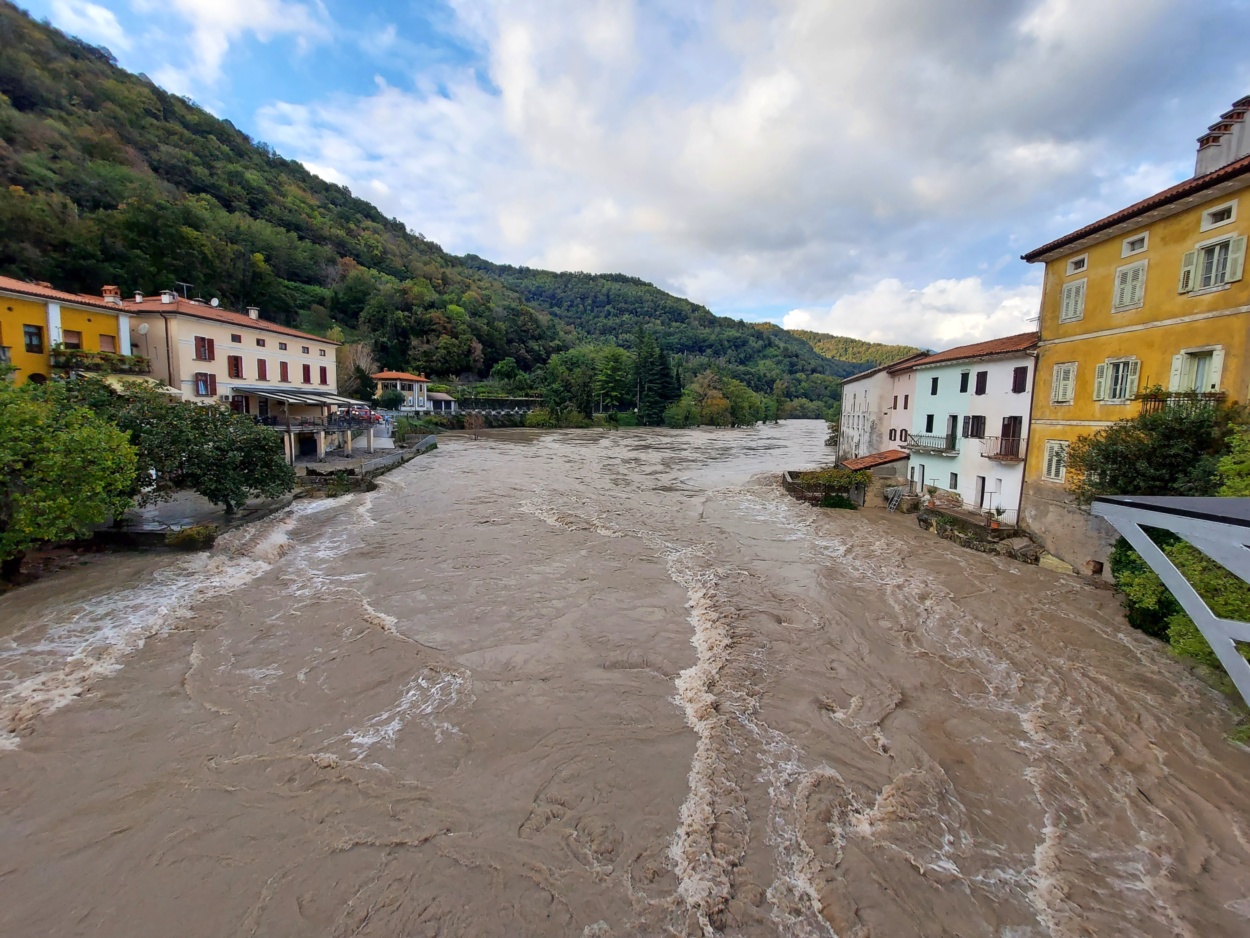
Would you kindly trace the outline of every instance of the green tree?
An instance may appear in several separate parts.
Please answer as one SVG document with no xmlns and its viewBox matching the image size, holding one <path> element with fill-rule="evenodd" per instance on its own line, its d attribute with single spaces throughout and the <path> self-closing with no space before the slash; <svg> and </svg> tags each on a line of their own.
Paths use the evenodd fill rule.
<svg viewBox="0 0 1250 938">
<path fill-rule="evenodd" d="M 616 346 L 609 346 L 600 353 L 597 364 L 596 389 L 598 400 L 598 411 L 618 411 L 633 404 L 634 375 L 633 358 L 628 352 Z"/>
<path fill-rule="evenodd" d="M 85 407 L 73 406 L 58 389 L 42 390 L 29 385 L 19 388 L 0 381 L 0 579 L 13 579 L 27 550 L 39 543 L 80 537 L 126 509 L 137 456 L 124 433 Z"/>
<path fill-rule="evenodd" d="M 1238 426 L 1228 439 L 1229 453 L 1222 457 L 1217 464 L 1217 473 L 1221 486 L 1219 495 L 1231 497 L 1250 497 L 1250 426 Z"/>
<path fill-rule="evenodd" d="M 402 392 L 395 388 L 389 388 L 381 393 L 378 397 L 378 404 L 381 409 L 386 410 L 397 410 L 405 403 L 406 397 Z"/>
</svg>

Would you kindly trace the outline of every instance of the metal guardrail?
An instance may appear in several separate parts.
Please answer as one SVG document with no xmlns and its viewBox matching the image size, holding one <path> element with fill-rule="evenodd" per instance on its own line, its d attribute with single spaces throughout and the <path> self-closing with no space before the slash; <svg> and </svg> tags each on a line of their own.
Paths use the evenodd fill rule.
<svg viewBox="0 0 1250 938">
<path fill-rule="evenodd" d="M 286 417 L 272 414 L 267 416 L 255 416 L 256 422 L 280 430 L 292 429 L 323 430 L 350 430 L 374 428 L 381 431 L 382 425 L 362 418 L 352 418 L 301 416 Z"/>
<path fill-rule="evenodd" d="M 953 453 L 958 451 L 958 437 L 952 433 L 944 435 L 911 435 L 906 442 L 900 444 L 904 449 L 934 452 L 948 452 Z"/>
<path fill-rule="evenodd" d="M 1140 395 L 1135 399 L 1140 403 L 1140 413 L 1145 414 L 1157 413 L 1165 409 L 1179 408 L 1185 410 L 1196 410 L 1217 407 L 1227 399 L 1226 392 L 1162 392 L 1160 393 L 1148 393 Z"/>
<path fill-rule="evenodd" d="M 1027 453 L 1027 437 L 1014 437 L 993 436 L 981 438 L 981 455 L 985 458 L 1003 461 L 1023 461 Z"/>
</svg>

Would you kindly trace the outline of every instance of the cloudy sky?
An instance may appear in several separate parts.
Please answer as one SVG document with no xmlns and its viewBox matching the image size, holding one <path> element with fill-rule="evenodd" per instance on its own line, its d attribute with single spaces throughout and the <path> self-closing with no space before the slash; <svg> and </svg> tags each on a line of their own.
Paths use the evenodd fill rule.
<svg viewBox="0 0 1250 938">
<path fill-rule="evenodd" d="M 1234 100 L 1250 92 L 1250 60 L 1220 44 L 1250 27 L 1249 0 L 500 0 L 25 0 L 31 13 L 113 51 L 121 63 L 194 100 L 456 252 L 554 269 L 627 272 L 704 303 L 717 313 L 854 336 L 938 347 L 1025 330 L 1036 311 L 1041 272 L 1017 259 L 1022 252 L 1192 174 L 1195 137 Z"/>
</svg>

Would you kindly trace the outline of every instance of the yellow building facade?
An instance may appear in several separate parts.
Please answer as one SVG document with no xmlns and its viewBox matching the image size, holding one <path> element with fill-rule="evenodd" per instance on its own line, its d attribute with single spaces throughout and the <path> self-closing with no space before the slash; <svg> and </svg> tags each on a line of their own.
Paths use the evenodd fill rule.
<svg viewBox="0 0 1250 938">
<path fill-rule="evenodd" d="M 1046 264 L 1039 325 L 1040 336 L 1022 506 L 1022 521 L 1055 554 L 1085 573 L 1109 575 L 1105 562 L 1115 533 L 1103 522 L 1078 509 L 1065 489 L 1067 449 L 1075 439 L 1151 408 L 1166 407 L 1177 396 L 1201 395 L 1206 400 L 1250 401 L 1250 280 L 1245 277 L 1245 255 L 1250 226 L 1250 158 L 1239 157 L 1025 255 L 1024 260 Z"/>
<path fill-rule="evenodd" d="M 46 380 L 50 375 L 65 370 L 62 353 L 91 353 L 75 356 L 89 368 L 91 355 L 102 353 L 131 356 L 130 317 L 120 306 L 117 298 L 92 297 L 55 290 L 47 286 L 0 276 L 0 363 L 14 367 L 13 380 L 18 383 Z"/>
</svg>

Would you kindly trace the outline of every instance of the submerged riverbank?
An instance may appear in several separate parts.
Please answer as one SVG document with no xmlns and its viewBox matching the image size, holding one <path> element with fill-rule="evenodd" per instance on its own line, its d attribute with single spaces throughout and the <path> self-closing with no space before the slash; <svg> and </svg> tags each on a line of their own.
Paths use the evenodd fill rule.
<svg viewBox="0 0 1250 938">
<path fill-rule="evenodd" d="M 440 451 L 389 474 L 372 494 L 305 502 L 223 538 L 208 554 L 107 557 L 0 598 L 1 787 L 10 793 L 0 841 L 0 932 L 9 933 L 181 934 L 724 935 L 1235 935 L 1249 927 L 1250 754 L 1222 739 L 1233 717 L 1222 698 L 1122 621 L 1116 597 L 1073 578 L 968 552 L 916 530 L 914 521 L 870 512 L 825 514 L 789 500 L 765 473 L 826 460 L 822 425 L 797 423 L 746 431 L 503 432 L 479 441 L 443 436 Z"/>
</svg>

